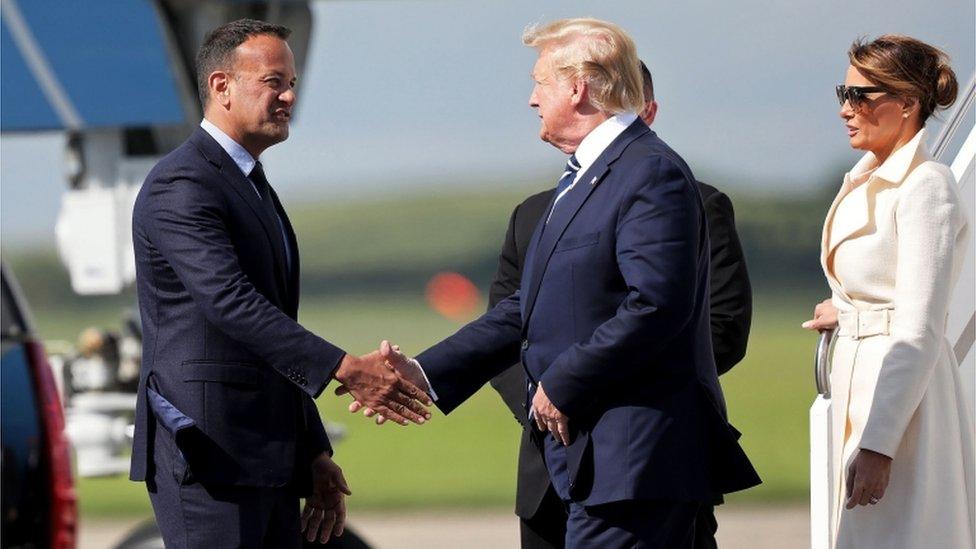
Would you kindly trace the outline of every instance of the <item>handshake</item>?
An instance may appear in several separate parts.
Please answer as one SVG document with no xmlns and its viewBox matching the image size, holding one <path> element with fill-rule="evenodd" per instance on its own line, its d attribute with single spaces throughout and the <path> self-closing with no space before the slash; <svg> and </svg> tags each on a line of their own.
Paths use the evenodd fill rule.
<svg viewBox="0 0 976 549">
<path fill-rule="evenodd" d="M 432 417 L 427 407 L 432 405 L 431 390 L 426 376 L 416 360 L 407 357 L 385 339 L 378 350 L 360 357 L 346 355 L 332 376 L 342 384 L 335 391 L 336 395 L 351 394 L 355 400 L 349 406 L 349 411 L 354 413 L 362 410 L 367 417 L 376 417 L 377 424 L 393 421 L 404 426 L 411 422 L 421 425 Z M 313 492 L 307 499 L 301 518 L 301 527 L 307 541 L 325 543 L 334 535 L 342 535 L 345 519 L 345 495 L 352 495 L 340 469 L 332 460 L 328 452 L 323 452 L 315 461 L 312 468 Z M 558 442 L 568 446 L 571 440 L 567 419 L 548 398 L 540 382 L 533 398 L 531 416 L 541 432 L 550 431 Z"/>
<path fill-rule="evenodd" d="M 377 416 L 377 424 L 390 420 L 406 426 L 409 421 L 420 425 L 432 417 L 427 407 L 433 403 L 428 393 L 430 389 L 426 379 L 418 363 L 402 354 L 397 347 L 384 340 L 377 351 L 358 357 L 347 354 L 333 375 L 342 385 L 335 390 L 336 395 L 351 394 L 355 400 L 349 408 L 352 413 L 362 409 L 367 417 Z"/>
</svg>

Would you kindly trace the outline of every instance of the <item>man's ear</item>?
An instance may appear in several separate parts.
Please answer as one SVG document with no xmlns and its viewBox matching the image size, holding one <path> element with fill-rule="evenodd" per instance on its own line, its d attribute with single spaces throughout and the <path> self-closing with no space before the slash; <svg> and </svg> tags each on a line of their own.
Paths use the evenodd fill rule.
<svg viewBox="0 0 976 549">
<path fill-rule="evenodd" d="M 655 119 L 657 114 L 658 106 L 656 100 L 652 100 L 645 103 L 644 110 L 640 113 L 640 117 L 646 125 L 651 126 Z"/>
<path fill-rule="evenodd" d="M 230 91 L 231 79 L 229 74 L 224 71 L 213 71 L 208 78 L 208 86 L 210 90 L 211 99 L 225 108 L 229 107 L 230 101 Z"/>
<path fill-rule="evenodd" d="M 584 79 L 578 78 L 573 81 L 571 101 L 574 106 L 581 105 L 588 101 L 588 90 L 589 92 L 588 82 Z"/>
</svg>

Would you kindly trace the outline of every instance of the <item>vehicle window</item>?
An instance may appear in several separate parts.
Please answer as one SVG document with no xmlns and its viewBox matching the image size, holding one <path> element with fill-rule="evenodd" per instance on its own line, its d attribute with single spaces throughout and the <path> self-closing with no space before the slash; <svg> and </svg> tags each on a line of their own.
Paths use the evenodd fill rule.
<svg viewBox="0 0 976 549">
<path fill-rule="evenodd" d="M 15 300 L 14 295 L 9 286 L 5 274 L 0 283 L 0 300 L 2 300 L 2 306 L 0 306 L 0 334 L 5 339 L 13 337 L 18 337 L 26 332 L 26 326 Z"/>
</svg>

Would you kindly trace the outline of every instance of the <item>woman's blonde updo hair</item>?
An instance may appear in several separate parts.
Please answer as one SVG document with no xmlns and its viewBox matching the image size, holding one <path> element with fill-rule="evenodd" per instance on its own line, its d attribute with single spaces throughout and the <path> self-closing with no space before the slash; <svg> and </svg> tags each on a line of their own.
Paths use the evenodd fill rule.
<svg viewBox="0 0 976 549">
<path fill-rule="evenodd" d="M 618 26 L 608 22 L 594 19 L 579 18 L 559 20 L 543 26 L 534 25 L 527 28 L 522 37 L 524 45 L 541 50 L 550 50 L 554 73 L 561 78 L 583 78 L 590 88 L 590 100 L 595 107 L 606 113 L 614 114 L 627 111 L 640 112 L 644 106 L 644 101 L 639 61 L 633 40 Z"/>
<path fill-rule="evenodd" d="M 886 34 L 870 42 L 860 39 L 853 43 L 848 53 L 851 65 L 878 86 L 895 95 L 918 100 L 920 108 L 920 119 L 923 124 L 937 109 L 949 107 L 955 100 L 958 92 L 957 78 L 949 64 L 949 58 L 943 51 L 919 40 L 904 35 Z"/>
</svg>

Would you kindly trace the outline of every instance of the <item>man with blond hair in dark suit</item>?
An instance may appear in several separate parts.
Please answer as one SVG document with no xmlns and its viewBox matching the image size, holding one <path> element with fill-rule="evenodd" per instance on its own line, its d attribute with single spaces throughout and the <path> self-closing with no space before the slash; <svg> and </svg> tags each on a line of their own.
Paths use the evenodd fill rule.
<svg viewBox="0 0 976 549">
<path fill-rule="evenodd" d="M 709 228 L 711 261 L 710 268 L 710 308 L 712 343 L 718 374 L 724 374 L 744 357 L 751 323 L 751 287 L 742 248 L 736 231 L 732 203 L 726 195 L 713 187 L 698 181 Z M 521 545 L 523 549 L 551 549 L 563 547 L 565 542 L 566 511 L 551 485 L 542 454 L 529 437 L 530 429 L 523 429 L 518 459 L 516 514 L 520 517 Z M 489 292 L 489 309 L 519 289 L 527 248 L 532 232 L 552 198 L 555 189 L 548 189 L 527 198 L 513 210 L 499 260 L 499 264 Z M 490 381 L 520 423 L 528 427 L 528 419 L 523 404 L 527 376 L 522 365 L 518 363 Z M 695 549 L 716 548 L 715 534 L 717 527 L 713 505 L 704 504 L 696 517 Z M 645 101 L 641 117 L 649 127 L 653 122 L 659 108 L 654 95 L 653 78 L 645 64 L 641 62 Z"/>
</svg>

